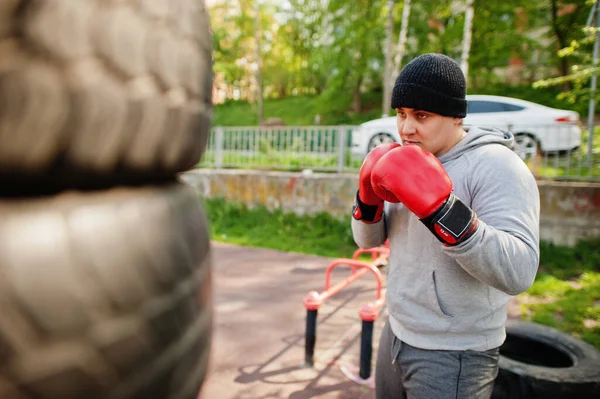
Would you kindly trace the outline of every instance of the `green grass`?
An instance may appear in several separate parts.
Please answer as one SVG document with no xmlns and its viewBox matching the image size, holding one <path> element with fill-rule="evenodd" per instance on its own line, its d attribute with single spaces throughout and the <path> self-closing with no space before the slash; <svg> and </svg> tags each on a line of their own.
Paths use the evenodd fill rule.
<svg viewBox="0 0 600 399">
<path fill-rule="evenodd" d="M 222 160 L 223 167 L 228 168 L 243 167 L 245 168 L 290 171 L 300 171 L 307 168 L 310 168 L 316 171 L 337 171 L 338 163 L 337 155 L 319 155 L 308 153 L 291 153 L 283 151 L 271 151 L 267 153 L 261 153 L 250 155 L 239 153 L 224 152 Z M 356 159 L 347 154 L 345 167 L 354 170 L 358 170 L 362 163 L 362 159 Z M 207 153 L 203 158 L 200 167 L 204 165 L 213 165 L 215 161 L 215 157 L 214 153 Z"/>
<path fill-rule="evenodd" d="M 547 243 L 541 243 L 541 256 L 539 272 L 533 285 L 522 297 L 522 309 L 526 319 L 551 326 L 579 337 L 600 349 L 600 237 L 591 240 L 580 242 L 573 248 L 558 247 Z"/>
<path fill-rule="evenodd" d="M 570 281 L 564 281 L 547 274 L 541 275 L 526 295 L 530 296 L 524 301 L 523 308 L 526 319 L 553 327 L 563 331 L 569 332 L 600 348 L 600 272 L 587 272 Z"/>
<path fill-rule="evenodd" d="M 320 118 L 319 125 L 355 125 L 380 117 L 382 113 L 381 92 L 372 92 L 361 94 L 362 111 L 358 113 L 351 112 L 352 99 L 350 94 L 344 92 L 327 101 L 317 96 L 292 96 L 281 99 L 266 99 L 263 104 L 263 120 L 274 117 L 281 118 L 287 126 L 301 126 L 316 125 L 315 118 L 318 114 Z M 258 126 L 258 109 L 255 103 L 251 104 L 245 101 L 228 101 L 223 104 L 216 104 L 214 112 L 213 126 Z"/>
<path fill-rule="evenodd" d="M 314 124 L 314 118 L 316 114 L 315 105 L 315 97 L 305 96 L 298 96 L 264 101 L 264 106 L 263 111 L 264 119 L 275 117 L 283 119 L 286 125 L 310 125 Z M 229 101 L 215 107 L 213 126 L 254 126 L 258 125 L 258 116 L 257 105 L 242 101 Z"/>
<path fill-rule="evenodd" d="M 278 210 L 272 212 L 261 206 L 250 209 L 245 205 L 233 202 L 227 202 L 221 199 L 205 199 L 204 201 L 211 227 L 211 236 L 213 240 L 253 247 L 260 247 L 292 252 L 332 257 L 349 257 L 356 249 L 350 229 L 350 220 L 344 223 L 323 212 L 314 216 L 299 216 L 295 214 Z"/>
<path fill-rule="evenodd" d="M 540 267 L 538 275 L 550 274 L 559 279 L 564 280 L 572 279 L 582 275 L 587 272 L 600 272 L 600 237 L 580 242 L 575 246 L 571 248 L 556 246 L 543 241 L 540 245 L 541 252 Z"/>
<path fill-rule="evenodd" d="M 542 242 L 540 268 L 533 286 L 525 293 L 520 296 L 522 310 L 525 319 L 551 326 L 579 337 L 600 349 L 600 238 L 581 242 L 573 248 L 562 247 Z M 350 257 L 356 249 L 350 228 L 350 220 L 340 221 L 325 213 L 312 216 L 300 216 L 278 210 L 271 212 L 261 205 L 251 209 L 244 205 L 219 199 L 203 199 L 210 220 L 212 240 L 253 247 L 258 247 L 331 257 Z"/>
</svg>

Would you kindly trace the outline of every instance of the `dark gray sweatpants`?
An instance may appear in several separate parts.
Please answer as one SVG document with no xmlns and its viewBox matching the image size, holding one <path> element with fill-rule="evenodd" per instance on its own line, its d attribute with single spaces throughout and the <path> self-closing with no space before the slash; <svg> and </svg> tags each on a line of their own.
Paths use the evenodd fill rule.
<svg viewBox="0 0 600 399">
<path fill-rule="evenodd" d="M 489 399 L 491 395 L 494 381 L 498 373 L 499 348 L 495 348 L 484 352 L 470 351 L 425 350 L 416 348 L 401 341 L 395 337 L 388 322 L 381 333 L 375 371 L 376 393 L 376 399 Z"/>
</svg>

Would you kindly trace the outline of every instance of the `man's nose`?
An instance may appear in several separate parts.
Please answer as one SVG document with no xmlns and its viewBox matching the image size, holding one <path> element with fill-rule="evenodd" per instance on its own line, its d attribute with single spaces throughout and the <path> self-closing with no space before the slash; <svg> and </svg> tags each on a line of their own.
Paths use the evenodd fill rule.
<svg viewBox="0 0 600 399">
<path fill-rule="evenodd" d="M 416 133 L 416 129 L 414 121 L 413 122 L 411 118 L 406 118 L 403 123 L 401 127 L 401 131 L 400 133 L 406 136 Z"/>
</svg>

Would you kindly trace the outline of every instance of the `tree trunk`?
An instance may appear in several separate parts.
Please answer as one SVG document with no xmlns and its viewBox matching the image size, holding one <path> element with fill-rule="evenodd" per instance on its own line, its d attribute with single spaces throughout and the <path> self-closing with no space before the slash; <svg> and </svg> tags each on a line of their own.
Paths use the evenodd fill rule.
<svg viewBox="0 0 600 399">
<path fill-rule="evenodd" d="M 559 49 L 565 48 L 567 46 L 566 39 L 564 33 L 560 29 L 558 22 L 558 0 L 551 0 L 552 24 L 552 28 L 558 41 Z M 568 61 L 566 57 L 562 57 L 560 60 L 560 70 L 561 76 L 567 76 L 569 73 L 569 65 Z M 562 86 L 562 91 L 565 92 L 569 90 L 570 86 L 568 82 L 565 82 Z"/>
<path fill-rule="evenodd" d="M 465 17 L 463 37 L 461 61 L 461 69 L 464 75 L 467 82 L 468 83 L 469 56 L 470 52 L 472 33 L 472 29 L 474 13 L 473 0 L 466 0 L 466 4 Z"/>
<path fill-rule="evenodd" d="M 568 61 L 566 57 L 561 57 L 561 65 L 560 63 L 561 68 L 561 72 L 562 76 L 566 76 L 569 75 L 569 65 Z M 567 87 L 568 89 L 568 84 Z"/>
<path fill-rule="evenodd" d="M 396 55 L 394 59 L 394 67 L 391 79 L 395 80 L 399 73 L 403 57 L 405 52 L 405 48 L 407 39 L 407 35 L 409 19 L 411 4 L 411 0 L 404 0 L 401 29 L 399 36 L 399 41 Z"/>
<path fill-rule="evenodd" d="M 387 9 L 388 13 L 387 18 L 386 34 L 385 55 L 385 67 L 383 79 L 384 81 L 383 87 L 382 116 L 385 117 L 389 115 L 391 105 L 392 77 L 392 47 L 393 25 L 393 10 L 394 0 L 387 0 Z"/>
<path fill-rule="evenodd" d="M 258 117 L 258 125 L 261 126 L 263 119 L 263 96 L 262 79 L 261 62 L 261 58 L 260 35 L 260 19 L 259 0 L 254 0 L 255 12 L 255 51 L 256 73 L 256 87 L 257 95 Z"/>
</svg>

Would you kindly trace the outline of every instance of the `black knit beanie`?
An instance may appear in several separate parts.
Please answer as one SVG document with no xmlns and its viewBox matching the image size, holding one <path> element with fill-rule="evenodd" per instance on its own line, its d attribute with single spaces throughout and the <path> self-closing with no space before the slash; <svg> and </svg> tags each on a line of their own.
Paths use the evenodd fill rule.
<svg viewBox="0 0 600 399">
<path fill-rule="evenodd" d="M 403 107 L 421 110 L 452 117 L 465 118 L 467 109 L 465 77 L 457 63 L 449 57 L 444 55 L 431 53 L 418 56 L 405 66 L 397 78 L 392 92 L 391 107 L 394 109 Z"/>
</svg>

